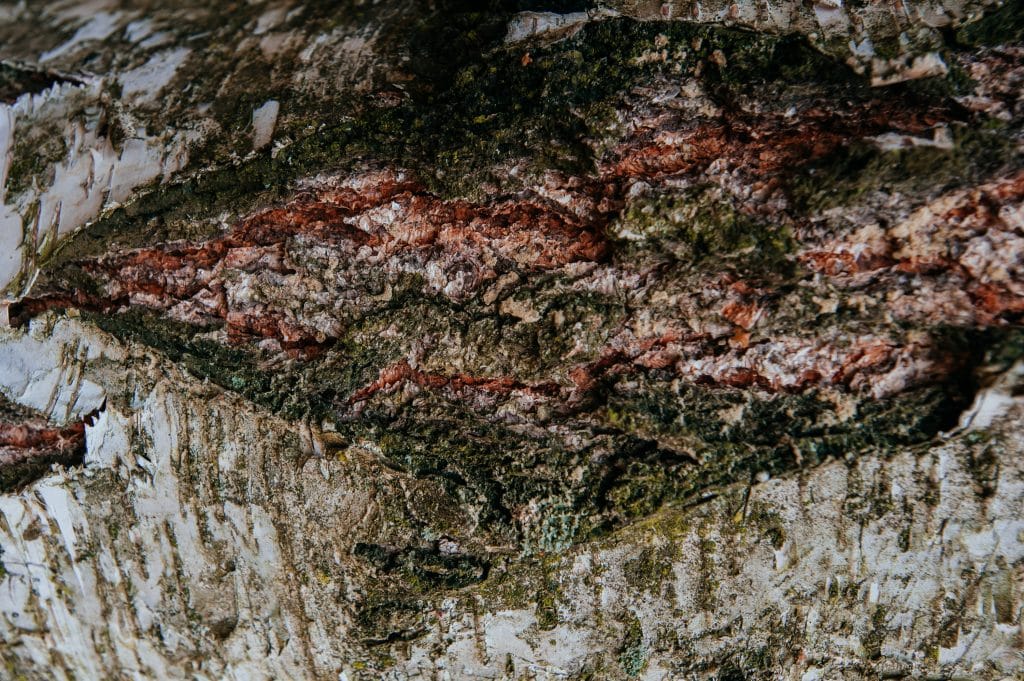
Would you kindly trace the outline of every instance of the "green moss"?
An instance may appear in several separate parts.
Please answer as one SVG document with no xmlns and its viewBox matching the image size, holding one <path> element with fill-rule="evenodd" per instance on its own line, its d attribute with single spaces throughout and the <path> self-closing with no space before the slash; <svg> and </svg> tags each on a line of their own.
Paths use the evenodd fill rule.
<svg viewBox="0 0 1024 681">
<path fill-rule="evenodd" d="M 423 548 L 410 546 L 399 549 L 393 549 L 380 545 L 361 542 L 354 547 L 354 555 L 364 559 L 383 573 L 396 575 L 401 578 L 404 584 L 425 594 L 440 589 L 458 589 L 479 582 L 486 578 L 489 567 L 487 562 L 475 556 L 466 554 L 447 555 Z"/>
<path fill-rule="evenodd" d="M 979 364 L 991 372 L 1002 373 L 1010 369 L 1024 354 L 1024 328 L 1016 326 L 1008 328 L 988 330 L 977 339 L 978 346 L 982 348 L 983 355 L 979 359 Z"/>
<path fill-rule="evenodd" d="M 673 561 L 676 557 L 676 552 L 671 544 L 667 544 L 658 548 L 648 546 L 643 548 L 638 557 L 626 561 L 623 565 L 623 575 L 628 585 L 640 591 L 660 596 L 664 584 L 673 577 Z"/>
<path fill-rule="evenodd" d="M 1020 0 L 1006 0 L 998 9 L 986 13 L 980 20 L 966 24 L 957 30 L 954 36 L 955 44 L 968 47 L 1007 45 L 1020 44 L 1024 39 L 1024 2 Z"/>
<path fill-rule="evenodd" d="M 529 49 L 531 60 L 524 66 L 521 48 L 492 53 L 483 61 L 460 64 L 445 88 L 426 94 L 403 129 L 412 131 L 412 144 L 420 148 L 419 158 L 432 160 L 423 174 L 434 189 L 445 195 L 477 196 L 483 184 L 508 185 L 507 173 L 492 173 L 492 169 L 507 163 L 527 163 L 526 180 L 544 170 L 551 169 L 582 175 L 593 170 L 592 148 L 585 140 L 600 139 L 613 119 L 614 105 L 627 85 L 649 77 L 666 67 L 637 64 L 635 58 L 654 45 L 654 39 L 665 28 L 622 21 L 588 25 L 577 37 L 549 47 Z M 416 157 L 404 160 L 415 163 Z"/>
<path fill-rule="evenodd" d="M 786 540 L 785 524 L 780 516 L 769 508 L 764 502 L 755 502 L 749 510 L 748 521 L 757 528 L 764 538 L 777 550 L 781 549 Z"/>
<path fill-rule="evenodd" d="M 557 602 L 555 593 L 545 589 L 536 593 L 535 600 L 536 604 L 535 609 L 535 613 L 538 628 L 542 630 L 550 630 L 555 628 L 559 622 L 557 608 Z"/>
<path fill-rule="evenodd" d="M 625 636 L 619 651 L 618 659 L 624 673 L 631 678 L 639 677 L 647 667 L 649 652 L 643 641 L 643 633 L 640 621 L 634 616 L 628 624 Z"/>
<path fill-rule="evenodd" d="M 68 150 L 62 131 L 36 126 L 17 136 L 11 152 L 11 161 L 7 176 L 6 193 L 7 197 L 16 197 L 29 189 L 34 185 L 44 186 L 52 179 L 44 174 L 49 173 L 53 165 L 65 158 Z"/>
<path fill-rule="evenodd" d="M 803 37 L 793 35 L 779 37 L 736 29 L 720 29 L 706 26 L 698 29 L 695 36 L 700 39 L 701 46 L 696 55 L 705 60 L 716 50 L 721 50 L 727 64 L 720 66 L 711 61 L 706 61 L 712 84 L 718 82 L 718 94 L 731 99 L 749 92 L 750 84 L 771 84 L 777 87 L 802 86 L 812 82 L 821 87 L 840 87 L 850 96 L 863 96 L 869 91 L 869 83 L 842 61 L 848 53 L 849 47 L 844 39 L 831 56 L 826 45 L 818 44 L 812 47 Z"/>
<path fill-rule="evenodd" d="M 122 339 L 141 343 L 156 349 L 195 375 L 213 380 L 217 384 L 236 391 L 267 406 L 281 408 L 280 398 L 274 398 L 271 392 L 272 384 L 270 374 L 258 369 L 258 354 L 252 351 L 229 347 L 198 336 L 212 329 L 178 322 L 141 308 L 132 308 L 122 313 L 114 314 L 100 314 L 86 313 L 82 315 L 104 330 Z"/>
<path fill-rule="evenodd" d="M 715 542 L 703 534 L 704 528 L 698 528 L 700 539 L 698 546 L 698 582 L 696 586 L 695 601 L 697 608 L 703 611 L 713 611 L 716 606 L 719 583 L 716 577 L 716 567 L 715 556 L 718 548 Z"/>
<path fill-rule="evenodd" d="M 713 189 L 699 188 L 678 195 L 664 194 L 630 201 L 611 229 L 611 234 L 621 239 L 637 241 L 648 247 L 652 245 L 688 264 L 698 264 L 706 260 L 732 264 L 745 272 L 770 272 L 783 275 L 791 269 L 785 256 L 793 251 L 793 240 L 786 226 L 762 221 L 740 213 L 727 199 L 717 198 Z"/>
<path fill-rule="evenodd" d="M 356 632 L 365 646 L 372 647 L 412 640 L 423 635 L 427 630 L 429 603 L 404 592 L 398 587 L 388 581 L 387 589 L 375 590 L 367 594 L 357 605 L 355 618 Z"/>
<path fill-rule="evenodd" d="M 997 121 L 993 127 L 950 127 L 954 148 L 918 147 L 885 152 L 870 144 L 855 144 L 803 169 L 792 181 L 791 192 L 795 202 L 802 210 L 812 213 L 851 204 L 869 197 L 875 191 L 898 192 L 910 195 L 941 191 L 978 183 L 1000 168 L 1008 166 L 1021 155 Z"/>
<path fill-rule="evenodd" d="M 925 442 L 954 423 L 969 394 L 954 380 L 950 385 L 914 390 L 893 398 L 863 402 L 854 416 L 838 418 L 835 404 L 813 393 L 752 398 L 744 391 L 707 389 L 685 384 L 668 384 L 649 379 L 633 379 L 630 391 L 612 391 L 606 410 L 599 412 L 609 426 L 630 434 L 619 439 L 619 458 L 611 464 L 602 484 L 607 513 L 621 522 L 649 514 L 666 501 L 697 498 L 705 489 L 748 480 L 762 470 L 774 475 L 799 466 L 812 465 L 829 457 L 844 457 L 847 453 Z M 742 416 L 735 422 L 724 423 L 721 414 L 742 403 Z M 608 528 L 590 525 L 594 532 Z"/>
<path fill-rule="evenodd" d="M 887 632 L 886 621 L 887 608 L 881 605 L 877 605 L 872 614 L 871 623 L 871 627 L 869 631 L 862 641 L 864 648 L 866 657 L 871 660 L 878 660 L 881 656 L 881 647 L 886 637 Z"/>
</svg>

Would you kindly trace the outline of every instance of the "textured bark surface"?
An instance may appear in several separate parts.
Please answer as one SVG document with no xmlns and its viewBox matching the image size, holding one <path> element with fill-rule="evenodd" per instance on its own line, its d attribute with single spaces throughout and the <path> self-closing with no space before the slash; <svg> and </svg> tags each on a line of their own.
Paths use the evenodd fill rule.
<svg viewBox="0 0 1024 681">
<path fill-rule="evenodd" d="M 795 2 L 316 2 L 178 3 L 101 1 L 0 4 L 0 652 L 5 678 L 388 679 L 1005 679 L 1024 675 L 1024 132 L 1024 10 L 1019 1 Z"/>
</svg>

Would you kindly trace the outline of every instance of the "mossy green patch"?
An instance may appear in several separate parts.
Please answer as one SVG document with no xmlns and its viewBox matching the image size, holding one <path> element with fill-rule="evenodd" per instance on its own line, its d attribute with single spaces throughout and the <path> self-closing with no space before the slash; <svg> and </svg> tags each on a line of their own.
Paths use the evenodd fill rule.
<svg viewBox="0 0 1024 681">
<path fill-rule="evenodd" d="M 1011 167 L 1020 159 L 1020 152 L 997 120 L 990 125 L 970 129 L 954 125 L 950 129 L 953 143 L 952 148 L 922 147 L 885 151 L 866 143 L 857 143 L 801 170 L 791 183 L 791 194 L 797 207 L 809 213 L 821 212 L 833 207 L 849 205 L 870 197 L 875 192 L 900 193 L 908 195 L 932 194 L 977 183 L 1001 169 Z"/>
<path fill-rule="evenodd" d="M 629 245 L 636 244 L 636 248 L 656 248 L 689 265 L 730 265 L 745 273 L 784 275 L 791 274 L 792 266 L 786 256 L 793 251 L 794 242 L 787 226 L 746 215 L 737 210 L 730 200 L 719 196 L 713 189 L 704 187 L 677 194 L 663 194 L 631 200 L 609 230 L 612 236 L 623 240 L 625 249 L 619 256 L 626 259 L 632 254 Z"/>
<path fill-rule="evenodd" d="M 644 643 L 642 630 L 640 621 L 634 617 L 628 623 L 624 639 L 620 649 L 618 659 L 624 673 L 631 678 L 639 677 L 646 667 L 648 662 L 649 652 Z"/>
<path fill-rule="evenodd" d="M 44 186 L 52 180 L 52 166 L 66 157 L 68 152 L 67 144 L 61 131 L 50 126 L 37 125 L 16 136 L 11 153 L 11 159 L 7 174 L 7 181 L 4 189 L 7 197 L 13 198 L 18 196 L 34 186 Z"/>
<path fill-rule="evenodd" d="M 437 551 L 418 547 L 407 547 L 396 549 L 374 544 L 360 542 L 354 547 L 354 554 L 366 560 L 383 573 L 398 575 L 406 586 L 415 588 L 425 593 L 439 589 L 455 589 L 474 584 L 486 578 L 489 566 L 486 561 L 470 554 L 442 554 Z"/>
<path fill-rule="evenodd" d="M 663 586 L 673 577 L 673 561 L 676 556 L 676 552 L 670 543 L 659 547 L 645 546 L 637 557 L 626 561 L 623 565 L 623 577 L 631 587 L 660 597 Z"/>
<path fill-rule="evenodd" d="M 953 34 L 956 45 L 971 47 L 1007 45 L 1017 45 L 1024 41 L 1024 2 L 1020 0 L 1006 0 L 999 8 L 984 15 L 980 20 L 963 25 Z"/>
</svg>

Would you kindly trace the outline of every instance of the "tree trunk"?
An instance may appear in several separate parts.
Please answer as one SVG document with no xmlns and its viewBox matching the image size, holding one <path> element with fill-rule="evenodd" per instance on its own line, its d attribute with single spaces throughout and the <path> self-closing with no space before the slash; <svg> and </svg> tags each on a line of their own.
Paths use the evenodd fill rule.
<svg viewBox="0 0 1024 681">
<path fill-rule="evenodd" d="M 0 3 L 0 655 L 11 679 L 740 679 L 1015 678 L 1024 673 L 1024 328 L 1024 6 L 962 0 L 893 3 L 510 0 L 367 3 L 279 0 L 209 3 L 97 0 L 90 3 Z"/>
</svg>

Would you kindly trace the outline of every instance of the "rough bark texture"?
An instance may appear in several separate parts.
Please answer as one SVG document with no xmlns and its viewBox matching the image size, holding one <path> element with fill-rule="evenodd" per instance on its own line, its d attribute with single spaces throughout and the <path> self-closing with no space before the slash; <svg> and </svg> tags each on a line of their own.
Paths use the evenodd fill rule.
<svg viewBox="0 0 1024 681">
<path fill-rule="evenodd" d="M 1004 679 L 1024 675 L 1024 6 L 964 0 L 888 3 L 566 1 L 180 3 L 98 1 L 0 4 L 0 654 L 6 679 L 377 679 Z"/>
</svg>

